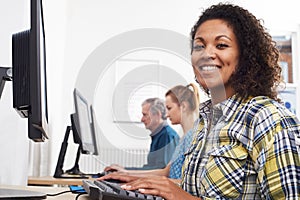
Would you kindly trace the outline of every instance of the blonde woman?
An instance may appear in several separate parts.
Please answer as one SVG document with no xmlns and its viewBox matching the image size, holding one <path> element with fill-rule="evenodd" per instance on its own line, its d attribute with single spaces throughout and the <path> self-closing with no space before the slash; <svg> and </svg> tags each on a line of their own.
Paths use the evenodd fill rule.
<svg viewBox="0 0 300 200">
<path fill-rule="evenodd" d="M 165 95 L 165 101 L 167 111 L 166 115 L 169 119 L 173 125 L 180 124 L 182 128 L 184 134 L 176 148 L 171 160 L 166 167 L 161 169 L 147 170 L 129 170 L 125 169 L 121 166 L 114 164 L 110 166 L 105 168 L 105 171 L 117 171 L 117 173 L 124 173 L 132 175 L 140 176 L 157 175 L 165 176 L 175 180 L 181 179 L 181 170 L 184 160 L 184 154 L 188 149 L 191 143 L 193 135 L 193 131 L 192 130 L 194 123 L 198 116 L 199 94 L 198 88 L 195 84 L 191 83 L 186 86 L 178 85 L 168 90 Z"/>
</svg>

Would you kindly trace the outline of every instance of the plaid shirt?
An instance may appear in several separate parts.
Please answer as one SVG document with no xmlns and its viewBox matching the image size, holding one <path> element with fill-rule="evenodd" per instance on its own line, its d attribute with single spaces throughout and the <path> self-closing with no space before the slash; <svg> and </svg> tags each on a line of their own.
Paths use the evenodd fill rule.
<svg viewBox="0 0 300 200">
<path fill-rule="evenodd" d="M 216 106 L 212 107 L 211 101 L 204 102 L 201 106 L 197 133 L 189 150 L 186 155 L 183 171 L 182 185 L 183 189 L 193 195 L 207 199 L 294 199 L 300 199 L 300 149 L 299 145 L 300 141 L 300 124 L 297 118 L 280 104 L 266 97 L 257 97 L 246 100 L 234 96 Z"/>
</svg>

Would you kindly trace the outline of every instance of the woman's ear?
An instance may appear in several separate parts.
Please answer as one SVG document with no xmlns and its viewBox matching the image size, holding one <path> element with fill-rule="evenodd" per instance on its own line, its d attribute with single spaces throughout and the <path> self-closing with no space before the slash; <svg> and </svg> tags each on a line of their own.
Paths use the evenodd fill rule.
<svg viewBox="0 0 300 200">
<path fill-rule="evenodd" d="M 180 105 L 180 106 L 182 110 L 183 111 L 187 111 L 188 107 L 188 105 L 186 101 L 183 101 Z"/>
</svg>

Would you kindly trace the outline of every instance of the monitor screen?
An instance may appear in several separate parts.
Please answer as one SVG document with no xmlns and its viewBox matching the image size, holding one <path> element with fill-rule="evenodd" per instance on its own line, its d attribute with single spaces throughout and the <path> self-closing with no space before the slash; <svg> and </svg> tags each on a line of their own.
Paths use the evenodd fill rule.
<svg viewBox="0 0 300 200">
<path fill-rule="evenodd" d="M 74 93 L 75 113 L 75 119 L 76 117 L 75 124 L 77 121 L 76 129 L 80 138 L 82 147 L 82 153 L 87 154 L 92 154 L 96 155 L 97 153 L 96 139 L 92 121 L 92 116 L 90 111 L 90 107 L 88 103 L 87 99 L 84 98 L 78 90 L 79 89 L 74 89 Z"/>
<path fill-rule="evenodd" d="M 13 70 L 12 74 L 13 78 L 13 106 L 22 117 L 28 118 L 28 137 L 34 141 L 39 142 L 44 141 L 47 137 L 48 114 L 47 107 L 47 91 L 46 68 L 45 45 L 45 38 L 43 14 L 42 0 L 31 0 L 30 3 L 31 14 L 30 21 L 31 26 L 29 31 L 27 30 L 13 34 L 12 39 L 12 58 Z"/>
<path fill-rule="evenodd" d="M 98 151 L 97 140 L 96 136 L 97 132 L 97 128 L 96 130 L 97 125 L 95 111 L 92 105 L 90 106 L 91 118 L 91 132 L 92 130 L 95 145 L 93 146 L 95 146 L 94 151 L 95 149 L 94 155 L 100 155 L 97 153 L 99 153 Z"/>
</svg>

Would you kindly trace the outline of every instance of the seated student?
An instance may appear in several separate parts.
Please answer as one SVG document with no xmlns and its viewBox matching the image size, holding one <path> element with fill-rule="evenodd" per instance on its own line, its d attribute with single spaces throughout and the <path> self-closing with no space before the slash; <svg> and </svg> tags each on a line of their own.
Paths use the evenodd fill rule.
<svg viewBox="0 0 300 200">
<path fill-rule="evenodd" d="M 192 43 L 192 64 L 195 76 L 200 85 L 210 96 L 210 100 L 200 104 L 200 110 L 199 121 L 192 144 L 185 157 L 181 186 L 179 187 L 164 176 L 138 177 L 111 173 L 99 180 L 110 178 L 117 179 L 127 182 L 122 187 L 128 190 L 137 190 L 146 194 L 158 195 L 167 200 L 235 199 L 259 200 L 264 199 L 300 199 L 300 123 L 296 116 L 283 106 L 277 96 L 277 88 L 281 80 L 281 69 L 278 63 L 279 52 L 270 35 L 255 16 L 241 7 L 227 3 L 220 3 L 210 7 L 204 11 L 192 29 L 191 35 Z"/>
<path fill-rule="evenodd" d="M 160 169 L 166 167 L 172 157 L 174 151 L 180 140 L 179 136 L 173 128 L 169 126 L 166 120 L 166 108 L 163 100 L 158 98 L 150 98 L 145 100 L 142 104 L 142 116 L 141 120 L 144 124 L 146 129 L 151 131 L 150 138 L 151 136 L 151 141 L 150 150 L 147 159 L 147 163 L 141 167 L 125 167 L 125 169 L 132 170 Z M 119 169 L 124 169 L 123 167 L 115 164 L 107 167 L 103 171 L 113 171 L 117 170 L 116 167 Z"/>
<path fill-rule="evenodd" d="M 117 165 L 111 165 L 104 170 L 111 170 L 127 174 L 139 176 L 158 175 L 167 176 L 172 179 L 181 179 L 181 170 L 184 159 L 184 154 L 190 146 L 192 140 L 193 134 L 192 128 L 194 123 L 198 116 L 199 94 L 198 89 L 196 85 L 191 82 L 188 86 L 178 85 L 174 87 L 167 91 L 165 95 L 167 112 L 166 116 L 169 118 L 173 125 L 180 124 L 183 130 L 184 134 L 181 139 L 179 144 L 176 148 L 172 158 L 166 167 L 162 169 L 146 170 L 127 170 Z"/>
</svg>

